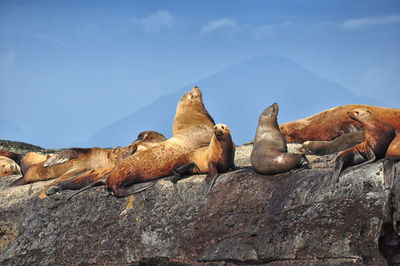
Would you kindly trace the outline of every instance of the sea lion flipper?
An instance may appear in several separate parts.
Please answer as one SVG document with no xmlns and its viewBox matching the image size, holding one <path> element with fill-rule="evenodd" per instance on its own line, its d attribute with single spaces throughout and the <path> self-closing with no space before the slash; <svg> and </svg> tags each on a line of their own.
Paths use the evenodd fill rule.
<svg viewBox="0 0 400 266">
<path fill-rule="evenodd" d="M 334 171 L 332 177 L 331 182 L 331 186 L 335 186 L 337 182 L 338 184 L 340 174 L 341 174 L 344 162 L 344 157 L 340 156 L 338 156 L 335 161 Z"/>
<path fill-rule="evenodd" d="M 384 180 L 384 184 L 386 189 L 392 189 L 394 184 L 395 166 L 394 161 L 390 159 L 384 159 L 383 164 Z"/>
<path fill-rule="evenodd" d="M 76 192 L 70 195 L 67 199 L 67 201 L 68 201 L 73 197 L 81 193 L 82 192 L 87 190 L 95 186 L 104 185 L 106 180 L 108 176 L 107 177 L 100 179 L 97 180 L 86 186 L 82 188 Z"/>
<path fill-rule="evenodd" d="M 112 191 L 112 195 L 113 193 L 116 197 L 120 197 L 120 198 L 132 195 L 143 191 L 154 185 L 155 185 L 156 181 L 148 181 L 150 182 L 137 183 L 135 184 L 130 187 L 125 187 L 113 188 Z"/>
<path fill-rule="evenodd" d="M 209 170 L 207 175 L 205 179 L 206 185 L 206 195 L 208 195 L 212 188 L 218 176 L 218 171 L 216 165 L 212 162 L 210 160 L 209 165 Z"/>
<path fill-rule="evenodd" d="M 71 149 L 64 150 L 53 155 L 49 157 L 46 161 L 43 166 L 46 168 L 54 165 L 64 163 L 70 160 L 77 158 L 82 154 L 88 153 L 91 149 L 81 148 L 69 148 Z"/>
<path fill-rule="evenodd" d="M 176 183 L 180 180 L 184 178 L 185 178 L 185 174 L 188 173 L 189 168 L 193 167 L 199 174 L 200 170 L 196 163 L 192 162 L 184 165 L 179 166 L 174 168 L 173 171 L 175 177 L 169 181 Z"/>
</svg>

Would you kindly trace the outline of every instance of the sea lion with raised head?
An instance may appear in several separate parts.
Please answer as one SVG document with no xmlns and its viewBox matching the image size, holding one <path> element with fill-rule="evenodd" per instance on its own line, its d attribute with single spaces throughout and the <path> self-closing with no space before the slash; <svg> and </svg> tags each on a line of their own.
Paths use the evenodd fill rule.
<svg viewBox="0 0 400 266">
<path fill-rule="evenodd" d="M 277 103 L 274 103 L 263 111 L 260 116 L 251 155 L 251 163 L 257 173 L 268 175 L 273 175 L 287 172 L 299 166 L 308 166 L 308 161 L 303 154 L 287 153 L 287 149 L 285 136 L 281 133 L 277 122 L 277 118 L 279 107 Z"/>
<path fill-rule="evenodd" d="M 201 92 L 197 86 L 189 92 L 184 94 L 179 101 L 173 123 L 173 137 L 150 149 L 141 152 L 124 160 L 113 169 L 108 178 L 105 186 L 107 190 L 112 192 L 116 197 L 124 197 L 130 195 L 135 192 L 134 184 L 168 176 L 173 174 L 174 166 L 179 163 L 178 159 L 182 155 L 202 147 L 208 146 L 214 131 L 214 121 L 204 106 Z"/>
<path fill-rule="evenodd" d="M 207 147 L 200 148 L 187 154 L 183 155 L 178 159 L 179 163 L 174 166 L 174 171 L 178 177 L 172 180 L 175 182 L 183 177 L 181 176 L 186 173 L 193 174 L 207 174 L 205 181 L 207 185 L 207 192 L 209 192 L 219 174 L 225 172 L 235 167 L 234 166 L 235 144 L 233 143 L 229 127 L 223 124 L 217 124 L 214 128 L 214 133 L 211 139 L 210 145 Z"/>
<path fill-rule="evenodd" d="M 400 131 L 400 109 L 379 107 L 368 105 L 353 104 L 351 105 L 347 105 L 335 107 L 324 111 L 309 117 L 286 123 L 280 125 L 280 129 L 283 135 L 285 136 L 288 143 L 303 143 L 306 141 L 330 141 L 344 134 L 361 130 L 363 130 L 362 124 L 352 119 L 348 116 L 348 112 L 358 108 L 365 108 L 371 111 L 378 119 L 391 125 L 398 131 Z"/>
<path fill-rule="evenodd" d="M 107 167 L 94 169 L 80 174 L 70 179 L 62 178 L 62 177 L 57 179 L 42 190 L 38 197 L 40 198 L 44 198 L 57 192 L 64 190 L 75 190 L 84 188 L 85 189 L 95 186 L 104 184 L 110 173 L 116 165 L 126 158 L 132 155 L 151 148 L 166 140 L 166 138 L 160 133 L 153 131 L 146 131 L 139 133 L 137 138 L 130 146 L 134 152 L 127 152 L 127 150 L 122 148 L 115 148 L 119 150 L 114 152 L 115 159 L 113 160 L 115 163 Z"/>
<path fill-rule="evenodd" d="M 21 174 L 20 167 L 16 162 L 8 157 L 4 156 L 0 156 L 0 178 L 11 175 L 14 175 Z"/>
<path fill-rule="evenodd" d="M 332 178 L 332 185 L 335 185 L 339 181 L 339 177 L 343 170 L 350 166 L 367 164 L 376 160 L 384 157 L 392 141 L 395 137 L 396 131 L 394 127 L 378 118 L 369 108 L 359 108 L 348 112 L 348 116 L 362 125 L 365 131 L 365 141 L 364 141 L 356 146 L 342 151 L 337 157 L 335 161 L 334 172 Z"/>
</svg>

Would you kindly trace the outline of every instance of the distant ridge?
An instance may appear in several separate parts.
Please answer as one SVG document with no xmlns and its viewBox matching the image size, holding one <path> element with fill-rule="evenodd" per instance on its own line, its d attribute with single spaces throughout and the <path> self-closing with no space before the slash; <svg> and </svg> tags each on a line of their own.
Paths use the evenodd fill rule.
<svg viewBox="0 0 400 266">
<path fill-rule="evenodd" d="M 106 147 L 119 145 L 123 146 L 132 142 L 140 131 L 147 130 L 157 130 L 168 137 L 172 136 L 172 122 L 175 114 L 176 106 L 182 94 L 190 89 L 195 85 L 199 86 L 203 93 L 203 99 L 206 107 L 214 119 L 216 123 L 226 123 L 231 129 L 233 138 L 237 144 L 241 144 L 254 138 L 259 114 L 268 106 L 274 102 L 278 103 L 280 107 L 278 122 L 282 123 L 309 116 L 335 106 L 355 103 L 376 105 L 380 104 L 365 98 L 357 97 L 339 84 L 319 76 L 305 69 L 296 63 L 286 58 L 265 56 L 263 57 L 256 57 L 233 66 L 202 80 L 178 90 L 174 93 L 163 96 L 132 114 L 98 131 L 92 138 L 80 145 L 83 146 L 99 146 Z"/>
</svg>

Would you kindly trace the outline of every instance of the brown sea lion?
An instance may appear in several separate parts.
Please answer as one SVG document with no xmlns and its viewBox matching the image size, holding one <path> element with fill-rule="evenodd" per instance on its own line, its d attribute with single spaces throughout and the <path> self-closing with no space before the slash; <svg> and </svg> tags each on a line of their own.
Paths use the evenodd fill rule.
<svg viewBox="0 0 400 266">
<path fill-rule="evenodd" d="M 45 155 L 35 152 L 29 152 L 23 156 L 20 162 L 22 173 L 26 173 L 27 169 L 33 165 L 43 162 L 45 162 L 48 158 L 52 157 L 49 155 Z"/>
<path fill-rule="evenodd" d="M 21 179 L 17 180 L 13 185 L 20 185 L 33 182 L 57 178 L 61 178 L 58 181 L 64 180 L 90 170 L 101 168 L 113 167 L 115 163 L 121 161 L 136 151 L 137 145 L 130 145 L 124 148 L 118 147 L 112 150 L 108 149 L 94 148 L 73 148 L 62 151 L 50 157 L 47 161 L 36 164 L 30 167 Z M 157 132 L 157 137 L 164 139 L 166 138 Z"/>
<path fill-rule="evenodd" d="M 398 131 L 400 131 L 400 109 L 379 107 L 375 106 L 354 104 L 352 105 L 347 105 L 336 107 L 330 109 L 306 118 L 282 124 L 280 127 L 281 132 L 285 136 L 288 143 L 302 143 L 306 141 L 330 141 L 346 133 L 362 130 L 363 128 L 361 124 L 348 117 L 348 112 L 358 108 L 366 108 L 372 112 L 378 119 L 391 125 Z"/>
<path fill-rule="evenodd" d="M 0 156 L 8 157 L 8 158 L 12 159 L 15 163 L 20 164 L 20 161 L 22 157 L 21 155 L 13 152 L 8 151 L 0 150 Z"/>
<path fill-rule="evenodd" d="M 299 166 L 304 166 L 308 165 L 308 161 L 304 155 L 292 153 L 287 153 L 287 149 L 285 137 L 280 131 L 277 121 L 277 117 L 279 109 L 278 103 L 274 103 L 263 111 L 260 116 L 251 155 L 251 163 L 257 173 L 268 175 L 273 175 L 287 172 Z"/>
<path fill-rule="evenodd" d="M 190 152 L 196 149 L 209 145 L 214 129 L 214 121 L 205 108 L 202 99 L 202 95 L 199 88 L 195 87 L 189 92 L 184 94 L 181 98 L 178 104 L 173 124 L 173 137 L 162 143 L 154 147 L 127 158 L 114 168 L 106 182 L 106 189 L 112 192 L 116 197 L 124 197 L 134 193 L 135 188 L 130 185 L 172 175 L 174 166 L 179 163 L 178 158 L 182 155 Z"/>
<path fill-rule="evenodd" d="M 354 146 L 364 141 L 365 139 L 365 134 L 364 130 L 347 133 L 338 137 L 333 140 L 329 141 L 308 141 L 304 142 L 302 147 L 300 148 L 300 152 L 305 154 L 322 155 L 330 154 L 338 152 Z"/>
<path fill-rule="evenodd" d="M 11 175 L 21 174 L 20 168 L 18 164 L 13 160 L 8 157 L 4 156 L 0 156 L 0 178 Z"/>
<path fill-rule="evenodd" d="M 75 190 L 83 188 L 89 188 L 98 185 L 104 184 L 110 173 L 116 165 L 129 156 L 151 148 L 167 139 L 161 134 L 157 132 L 153 131 L 145 131 L 140 133 L 137 138 L 130 146 L 133 150 L 133 153 L 123 148 L 116 148 L 113 153 L 114 157 L 115 164 L 111 165 L 107 167 L 94 169 L 80 174 L 70 179 L 66 180 L 67 178 L 62 177 L 57 179 L 42 190 L 38 197 L 40 198 L 44 198 L 57 192 L 64 190 Z"/>
<path fill-rule="evenodd" d="M 354 147 L 345 150 L 338 155 L 335 162 L 334 172 L 332 178 L 332 185 L 336 184 L 342 171 L 346 168 L 353 165 L 367 164 L 376 160 L 384 157 L 390 144 L 395 137 L 396 131 L 394 127 L 387 123 L 381 120 L 371 112 L 369 108 L 359 108 L 348 112 L 348 116 L 362 125 L 365 130 L 365 141 Z"/>
<path fill-rule="evenodd" d="M 178 159 L 179 163 L 174 166 L 174 170 L 178 176 L 177 178 L 173 180 L 175 182 L 180 179 L 182 175 L 186 173 L 193 174 L 197 173 L 202 174 L 208 173 L 205 181 L 207 185 L 207 192 L 209 192 L 219 174 L 225 172 L 234 167 L 235 145 L 232 140 L 229 128 L 223 124 L 217 124 L 214 128 L 214 133 L 211 139 L 210 145 L 207 147 L 200 148 L 187 154 L 183 155 Z"/>
</svg>

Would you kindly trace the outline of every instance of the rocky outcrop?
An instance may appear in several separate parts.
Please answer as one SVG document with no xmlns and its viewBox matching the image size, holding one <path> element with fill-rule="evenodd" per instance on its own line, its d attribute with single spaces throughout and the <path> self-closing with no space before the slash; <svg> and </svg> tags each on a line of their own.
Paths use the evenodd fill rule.
<svg viewBox="0 0 400 266">
<path fill-rule="evenodd" d="M 96 187 L 67 200 L 72 192 L 66 191 L 42 200 L 36 198 L 37 194 L 49 181 L 12 188 L 8 186 L 17 176 L 0 179 L 0 265 L 21 265 L 122 264 L 198 265 L 250 264 L 289 265 L 387 265 L 389 260 L 400 260 L 400 241 L 392 226 L 395 210 L 400 210 L 400 163 L 396 164 L 395 183 L 391 187 L 384 183 L 382 160 L 371 164 L 346 169 L 335 187 L 328 186 L 332 173 L 334 155 L 320 156 L 309 156 L 311 169 L 301 169 L 274 176 L 257 175 L 250 166 L 248 159 L 251 146 L 241 146 L 237 148 L 236 163 L 241 169 L 220 175 L 210 194 L 204 194 L 204 175 L 193 176 L 174 184 L 166 180 L 160 180 L 151 188 L 138 194 L 122 199 L 107 195 L 102 187 Z"/>
</svg>

